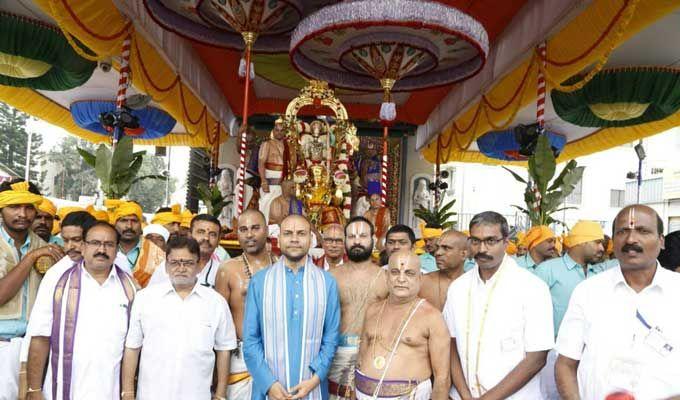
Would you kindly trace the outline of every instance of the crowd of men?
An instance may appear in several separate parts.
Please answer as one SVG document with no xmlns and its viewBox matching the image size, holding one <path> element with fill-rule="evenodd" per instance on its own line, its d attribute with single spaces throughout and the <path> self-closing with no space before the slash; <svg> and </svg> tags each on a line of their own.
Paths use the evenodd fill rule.
<svg viewBox="0 0 680 400">
<path fill-rule="evenodd" d="M 598 222 L 580 221 L 561 239 L 547 227 L 534 227 L 515 243 L 505 217 L 491 210 L 473 216 L 467 232 L 422 229 L 425 245 L 419 246 L 412 228 L 395 224 L 385 234 L 382 255 L 375 259 L 376 231 L 370 220 L 360 216 L 321 228 L 322 259 L 313 259 L 309 254 L 314 232 L 306 217 L 292 214 L 279 221 L 278 258 L 269 250 L 266 217 L 258 210 L 247 210 L 239 216 L 236 234 L 243 254 L 230 259 L 219 245 L 221 226 L 216 218 L 202 213 L 187 219 L 178 208 L 161 209 L 144 229 L 141 209 L 135 202 L 119 201 L 103 214 L 92 209 L 60 212 L 28 182 L 17 180 L 0 183 L 0 400 L 199 399 L 528 399 L 680 399 L 680 282 L 677 234 L 664 239 L 662 219 L 647 205 L 630 205 L 617 214 L 609 246 Z M 53 236 L 55 219 L 59 226 L 59 236 Z M 42 274 L 47 258 L 53 265 Z"/>
</svg>

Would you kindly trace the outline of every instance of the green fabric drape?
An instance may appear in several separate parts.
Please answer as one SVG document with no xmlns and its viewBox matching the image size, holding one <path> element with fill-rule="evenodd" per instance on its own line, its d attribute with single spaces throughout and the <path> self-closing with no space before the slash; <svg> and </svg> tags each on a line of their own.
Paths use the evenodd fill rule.
<svg viewBox="0 0 680 400">
<path fill-rule="evenodd" d="M 657 67 L 632 67 L 617 69 L 603 70 L 581 89 L 567 94 L 554 89 L 551 93 L 551 97 L 555 111 L 560 118 L 575 125 L 587 127 L 626 127 L 664 119 L 673 114 L 680 109 L 680 69 Z M 642 114 L 632 118 L 616 120 L 604 119 L 595 114 L 591 108 L 592 105 L 611 105 L 615 107 L 617 103 L 623 105 L 630 103 L 648 105 Z M 576 81 L 579 77 L 574 77 L 565 82 Z"/>
<path fill-rule="evenodd" d="M 72 49 L 64 36 L 58 30 L 40 22 L 31 20 L 27 18 L 5 13 L 0 13 L 0 53 L 8 54 L 41 61 L 53 66 L 44 74 L 37 77 L 23 79 L 10 76 L 0 75 L 0 84 L 8 86 L 23 87 L 42 90 L 59 91 L 71 89 L 82 85 L 90 78 L 97 64 L 81 57 Z"/>
</svg>

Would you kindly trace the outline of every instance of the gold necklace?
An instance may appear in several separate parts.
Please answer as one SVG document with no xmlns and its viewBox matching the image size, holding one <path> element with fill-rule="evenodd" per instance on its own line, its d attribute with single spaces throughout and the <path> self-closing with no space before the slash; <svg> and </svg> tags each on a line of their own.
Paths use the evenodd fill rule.
<svg viewBox="0 0 680 400">
<path fill-rule="evenodd" d="M 376 356 L 376 344 L 378 341 L 378 329 L 382 322 L 382 318 L 385 307 L 387 303 L 388 299 L 385 299 L 382 305 L 377 319 L 376 326 L 374 330 L 374 334 L 372 346 L 373 366 L 378 370 L 385 369 L 386 359 L 383 355 L 379 356 Z M 402 320 L 398 329 L 395 333 L 391 341 L 393 346 L 387 351 L 391 351 L 396 348 L 397 343 L 396 342 L 399 338 L 398 334 L 403 330 L 406 323 L 413 310 L 413 308 L 416 303 L 417 298 L 415 298 L 410 304 L 406 314 Z M 384 346 L 381 340 L 381 346 L 384 347 Z"/>
<path fill-rule="evenodd" d="M 505 270 L 501 266 L 496 273 L 495 279 L 488 293 L 482 316 L 480 323 L 480 327 L 477 338 L 476 360 L 474 377 L 477 393 L 472 396 L 481 396 L 483 387 L 480 382 L 479 375 L 480 356 L 481 352 L 483 332 L 488 311 L 492 296 L 497 285 L 501 277 L 501 272 Z M 470 373 L 469 353 L 470 347 L 470 338 L 472 314 L 472 287 L 473 283 L 471 281 L 468 292 L 468 301 L 466 335 L 466 348 L 465 352 L 466 368 L 466 377 L 471 380 Z"/>
</svg>

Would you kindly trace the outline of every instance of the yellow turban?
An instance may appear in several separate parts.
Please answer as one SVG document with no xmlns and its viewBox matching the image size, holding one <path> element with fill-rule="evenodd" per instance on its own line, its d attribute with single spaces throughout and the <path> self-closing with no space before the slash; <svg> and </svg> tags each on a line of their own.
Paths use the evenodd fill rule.
<svg viewBox="0 0 680 400">
<path fill-rule="evenodd" d="M 172 223 L 181 223 L 183 218 L 181 211 L 181 206 L 178 204 L 171 206 L 172 210 L 167 212 L 162 212 L 155 214 L 151 222 L 153 224 L 157 224 L 164 225 Z"/>
<path fill-rule="evenodd" d="M 600 224 L 594 221 L 580 220 L 573 226 L 565 240 L 565 245 L 568 247 L 573 247 L 580 244 L 592 241 L 604 240 L 604 234 Z"/>
<path fill-rule="evenodd" d="M 539 244 L 547 240 L 555 237 L 555 235 L 549 227 L 544 225 L 539 225 L 531 228 L 526 234 L 524 241 L 524 243 L 529 250 L 531 250 Z"/>
<path fill-rule="evenodd" d="M 509 241 L 506 249 L 506 253 L 509 255 L 515 255 L 517 252 L 517 246 L 514 242 L 510 241 Z"/>
<path fill-rule="evenodd" d="M 182 219 L 180 225 L 182 227 L 186 228 L 190 228 L 191 222 L 194 216 L 192 212 L 188 209 L 186 209 L 180 214 L 182 215 Z"/>
<path fill-rule="evenodd" d="M 109 214 L 104 210 L 100 210 L 96 209 L 93 205 L 89 205 L 86 209 L 85 211 L 86 211 L 96 219 L 99 221 L 104 221 L 108 222 L 109 220 Z"/>
<path fill-rule="evenodd" d="M 427 228 L 425 224 L 421 223 L 419 226 L 422 236 L 423 239 L 427 239 L 438 238 L 442 235 L 443 231 L 442 229 L 438 228 Z"/>
<path fill-rule="evenodd" d="M 420 255 L 425 253 L 425 243 L 423 239 L 420 239 L 414 244 L 415 252 L 416 255 Z"/>
<path fill-rule="evenodd" d="M 54 203 L 52 202 L 48 199 L 44 197 L 38 208 L 39 211 L 49 214 L 53 217 L 55 217 L 57 213 L 57 209 Z"/>
<path fill-rule="evenodd" d="M 84 211 L 86 210 L 81 207 L 75 206 L 66 206 L 64 207 L 60 207 L 57 212 L 57 216 L 58 216 L 60 220 L 62 220 L 70 213 L 78 211 Z"/>
<path fill-rule="evenodd" d="M 526 247 L 525 238 L 526 240 L 526 232 L 521 231 L 516 233 L 517 245 L 517 246 L 521 246 Z"/>
<path fill-rule="evenodd" d="M 140 206 L 135 202 L 123 201 L 114 209 L 112 217 L 112 222 L 114 223 L 123 217 L 131 215 L 135 215 L 139 220 L 140 224 L 143 219 L 142 210 Z"/>
<path fill-rule="evenodd" d="M 0 192 L 0 208 L 3 208 L 7 206 L 14 205 L 28 204 L 36 207 L 42 203 L 44 198 L 42 196 L 29 192 L 29 182 L 23 181 L 10 185 L 11 189 Z"/>
</svg>

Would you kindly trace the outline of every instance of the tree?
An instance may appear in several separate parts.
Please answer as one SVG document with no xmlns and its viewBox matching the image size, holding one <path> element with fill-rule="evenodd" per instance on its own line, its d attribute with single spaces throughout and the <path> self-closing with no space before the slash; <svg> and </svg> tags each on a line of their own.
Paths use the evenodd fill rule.
<svg viewBox="0 0 680 400">
<path fill-rule="evenodd" d="M 0 102 L 0 136 L 2 139 L 0 142 L 0 162 L 12 170 L 19 174 L 22 179 L 25 175 L 26 159 L 28 143 L 28 133 L 26 129 L 26 124 L 30 116 L 4 103 Z M 41 171 L 44 164 L 43 154 L 40 149 L 42 145 L 42 137 L 40 133 L 34 132 L 31 139 L 31 149 L 30 172 L 29 180 L 37 183 L 42 180 Z"/>
<path fill-rule="evenodd" d="M 46 178 L 52 178 L 54 182 L 45 182 L 43 187 L 52 188 L 47 194 L 56 197 L 74 201 L 78 201 L 80 195 L 93 196 L 97 193 L 97 179 L 94 169 L 85 163 L 77 151 L 78 146 L 94 153 L 95 146 L 91 143 L 77 138 L 73 136 L 67 136 L 61 140 L 57 146 L 49 151 L 46 156 L 47 165 L 47 169 L 54 171 L 54 174 L 47 174 Z"/>
<path fill-rule="evenodd" d="M 127 196 L 130 199 L 139 203 L 144 211 L 151 213 L 165 204 L 166 181 L 155 179 L 143 179 L 133 184 Z M 162 174 L 166 169 L 166 163 L 162 157 L 152 156 L 146 155 L 144 159 L 138 175 L 142 176 Z M 176 179 L 170 177 L 169 188 L 170 193 L 174 192 L 176 184 Z"/>
</svg>

